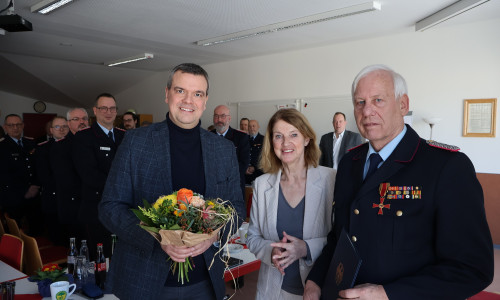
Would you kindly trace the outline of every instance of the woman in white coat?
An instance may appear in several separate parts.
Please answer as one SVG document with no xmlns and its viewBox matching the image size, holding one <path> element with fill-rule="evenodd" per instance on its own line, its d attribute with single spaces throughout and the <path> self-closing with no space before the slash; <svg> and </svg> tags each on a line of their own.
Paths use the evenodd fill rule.
<svg viewBox="0 0 500 300">
<path fill-rule="evenodd" d="M 310 270 L 326 243 L 326 237 L 332 226 L 332 206 L 335 176 L 335 170 L 318 165 L 320 151 L 316 143 L 316 134 L 303 114 L 294 109 L 283 109 L 276 112 L 270 119 L 265 136 L 261 156 L 260 165 L 265 174 L 257 178 L 255 182 L 247 241 L 248 248 L 262 261 L 259 273 L 256 299 L 302 299 L 304 282 Z"/>
</svg>

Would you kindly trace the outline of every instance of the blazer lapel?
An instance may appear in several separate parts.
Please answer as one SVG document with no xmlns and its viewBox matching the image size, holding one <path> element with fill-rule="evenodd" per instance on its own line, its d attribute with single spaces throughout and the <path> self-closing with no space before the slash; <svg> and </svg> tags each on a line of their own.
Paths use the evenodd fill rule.
<svg viewBox="0 0 500 300">
<path fill-rule="evenodd" d="M 315 221 L 319 212 L 318 207 L 322 207 L 321 203 L 323 198 L 323 190 L 320 183 L 324 182 L 321 179 L 321 174 L 317 168 L 309 167 L 307 173 L 306 187 L 305 198 L 305 204 L 303 234 L 303 239 L 308 239 L 318 231 L 314 228 L 316 223 Z"/>
<path fill-rule="evenodd" d="M 216 185 L 216 176 L 210 173 L 217 167 L 213 166 L 214 160 L 210 157 L 210 153 L 217 153 L 213 139 L 208 139 L 206 135 L 209 134 L 214 134 L 200 129 L 200 135 L 204 169 L 205 177 L 205 195 L 214 195 L 218 192 L 214 188 Z"/>
<path fill-rule="evenodd" d="M 271 238 L 271 240 L 278 241 L 279 239 L 278 233 L 276 229 L 277 219 L 277 214 L 278 202 L 280 183 L 281 174 L 281 170 L 276 174 L 274 174 L 268 178 L 268 189 L 264 193 L 264 197 L 265 201 L 264 206 L 266 209 L 266 218 L 268 221 L 268 226 L 266 227 L 269 231 L 269 235 Z"/>
<path fill-rule="evenodd" d="M 166 122 L 159 123 L 158 128 L 152 131 L 152 140 L 154 149 L 154 153 L 160 154 L 154 157 L 155 164 L 154 165 L 157 169 L 157 171 L 148 173 L 153 174 L 159 174 L 161 180 L 160 182 L 164 184 L 164 190 L 168 191 L 172 190 L 171 171 L 170 151 L 168 126 Z"/>
</svg>

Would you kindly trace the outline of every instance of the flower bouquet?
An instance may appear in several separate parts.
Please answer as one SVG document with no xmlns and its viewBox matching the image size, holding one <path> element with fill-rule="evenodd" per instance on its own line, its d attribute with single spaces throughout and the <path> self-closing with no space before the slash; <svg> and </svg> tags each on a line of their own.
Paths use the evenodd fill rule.
<svg viewBox="0 0 500 300">
<path fill-rule="evenodd" d="M 39 293 L 42 297 L 51 297 L 50 288 L 50 284 L 54 282 L 61 281 L 68 281 L 71 285 L 74 280 L 72 274 L 66 274 L 64 269 L 63 269 L 57 264 L 47 264 L 35 272 L 35 275 L 29 277 L 28 280 L 31 282 L 37 282 Z"/>
<path fill-rule="evenodd" d="M 152 205 L 144 199 L 144 207 L 139 207 L 132 210 L 139 219 L 141 221 L 139 225 L 151 234 L 163 245 L 171 245 L 192 247 L 206 240 L 210 239 L 229 223 L 232 229 L 236 213 L 234 209 L 228 201 L 224 201 L 220 199 L 209 199 L 205 200 L 203 196 L 184 188 L 169 195 L 159 197 Z M 172 262 L 172 269 L 174 275 L 177 271 L 178 279 L 184 285 L 184 279 L 189 282 L 188 271 L 192 270 L 191 257 L 182 262 Z M 222 246 L 227 243 L 228 237 L 226 237 L 225 243 L 219 242 Z"/>
</svg>

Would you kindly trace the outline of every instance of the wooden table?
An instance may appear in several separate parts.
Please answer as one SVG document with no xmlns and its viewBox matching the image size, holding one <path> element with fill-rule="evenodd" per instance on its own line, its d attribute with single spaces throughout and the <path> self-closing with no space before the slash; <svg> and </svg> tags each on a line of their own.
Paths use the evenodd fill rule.
<svg viewBox="0 0 500 300">
<path fill-rule="evenodd" d="M 12 281 L 28 277 L 27 275 L 12 267 L 6 263 L 2 261 L 0 261 L 0 282 L 11 281 Z"/>
</svg>

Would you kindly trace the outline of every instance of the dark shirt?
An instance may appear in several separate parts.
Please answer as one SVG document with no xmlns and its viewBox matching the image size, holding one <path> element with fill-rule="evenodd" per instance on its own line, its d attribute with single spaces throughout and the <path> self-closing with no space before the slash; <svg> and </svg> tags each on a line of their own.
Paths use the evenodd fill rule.
<svg viewBox="0 0 500 300">
<path fill-rule="evenodd" d="M 200 126 L 201 122 L 195 127 L 191 129 L 184 129 L 179 127 L 172 122 L 167 114 L 167 120 L 170 136 L 171 169 L 173 190 L 176 191 L 182 188 L 186 188 L 203 195 L 205 192 L 205 182 L 203 161 L 200 134 Z M 199 255 L 192 258 L 193 270 L 189 271 L 189 282 L 182 283 L 178 282 L 177 273 L 175 275 L 170 271 L 166 282 L 166 286 L 175 286 L 179 287 L 194 284 L 205 280 L 209 280 L 209 276 L 208 271 L 205 267 L 205 261 L 203 255 Z"/>
<path fill-rule="evenodd" d="M 280 185 L 278 200 L 277 221 L 276 225 L 279 238 L 283 240 L 283 230 L 289 235 L 293 236 L 299 239 L 303 239 L 303 228 L 305 204 L 305 196 L 294 209 L 291 207 L 285 198 L 282 192 L 281 186 Z M 283 277 L 282 289 L 290 293 L 297 295 L 303 295 L 304 290 L 300 274 L 299 265 L 299 260 L 296 260 L 286 268 L 284 279 Z"/>
</svg>

